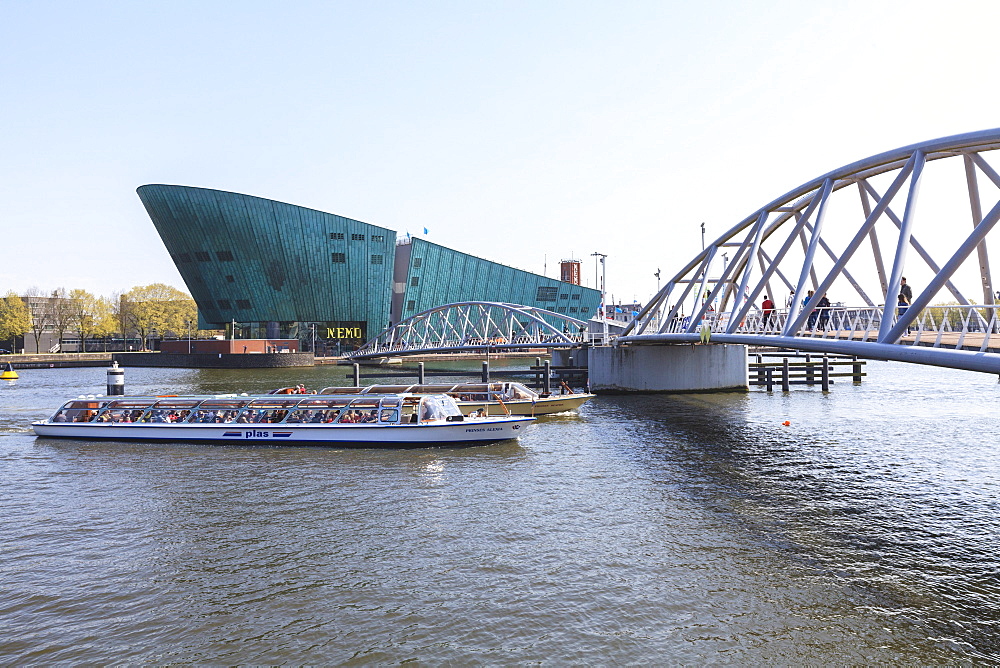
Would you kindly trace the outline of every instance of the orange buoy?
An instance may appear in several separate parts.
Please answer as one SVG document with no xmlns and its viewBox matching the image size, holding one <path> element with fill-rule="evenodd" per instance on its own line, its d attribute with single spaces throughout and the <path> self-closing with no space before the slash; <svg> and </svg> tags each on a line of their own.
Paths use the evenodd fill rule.
<svg viewBox="0 0 1000 668">
<path fill-rule="evenodd" d="M 782 423 L 783 426 L 790 426 L 790 421 L 787 420 Z"/>
</svg>

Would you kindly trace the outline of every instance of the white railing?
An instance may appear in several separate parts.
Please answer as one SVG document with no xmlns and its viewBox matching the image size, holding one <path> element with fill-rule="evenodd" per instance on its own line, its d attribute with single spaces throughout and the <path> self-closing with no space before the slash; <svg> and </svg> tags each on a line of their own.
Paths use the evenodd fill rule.
<svg viewBox="0 0 1000 668">
<path fill-rule="evenodd" d="M 996 305 L 939 305 L 926 307 L 915 317 L 899 340 L 891 343 L 985 351 L 993 347 L 1000 348 L 1000 314 Z M 851 307 L 837 306 L 813 311 L 803 322 L 802 326 L 791 335 L 796 337 L 829 338 L 845 340 L 877 341 L 884 313 L 884 307 Z M 731 333 L 773 336 L 783 335 L 789 311 L 777 308 L 766 321 L 762 311 L 750 312 Z M 728 313 L 718 314 L 710 311 L 692 330 L 696 333 L 705 325 L 709 326 L 713 334 L 726 333 L 730 324 Z M 682 333 L 691 331 L 689 317 L 679 317 L 666 324 L 660 333 Z M 897 306 L 890 313 L 894 325 L 900 316 Z"/>
</svg>

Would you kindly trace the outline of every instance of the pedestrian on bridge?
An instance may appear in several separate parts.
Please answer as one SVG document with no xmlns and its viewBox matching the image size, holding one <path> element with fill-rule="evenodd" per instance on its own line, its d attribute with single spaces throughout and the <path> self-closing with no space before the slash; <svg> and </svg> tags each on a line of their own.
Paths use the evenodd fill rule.
<svg viewBox="0 0 1000 668">
<path fill-rule="evenodd" d="M 821 331 L 825 331 L 829 321 L 831 304 L 826 293 L 823 296 L 817 304 L 817 309 L 819 312 L 819 327 Z"/>
<path fill-rule="evenodd" d="M 761 307 L 763 312 L 763 326 L 765 331 L 770 330 L 772 326 L 772 321 L 775 305 L 773 301 L 765 294 Z"/>
</svg>

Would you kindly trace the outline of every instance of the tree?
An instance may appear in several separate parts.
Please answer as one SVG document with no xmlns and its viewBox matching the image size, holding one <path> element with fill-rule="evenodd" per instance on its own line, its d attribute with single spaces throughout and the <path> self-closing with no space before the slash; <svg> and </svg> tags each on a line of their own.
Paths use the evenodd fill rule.
<svg viewBox="0 0 1000 668">
<path fill-rule="evenodd" d="M 50 304 L 53 323 L 60 347 L 60 352 L 62 352 L 61 345 L 66 332 L 75 328 L 76 324 L 77 312 L 73 303 L 64 287 L 53 291 L 50 300 Z"/>
<path fill-rule="evenodd" d="M 25 292 L 25 297 L 29 309 L 31 320 L 30 330 L 34 338 L 36 352 L 41 352 L 40 347 L 40 340 L 47 327 L 52 324 L 52 311 L 50 307 L 50 301 L 47 293 L 34 285 Z"/>
<path fill-rule="evenodd" d="M 136 286 L 120 296 L 118 307 L 118 317 L 136 331 L 145 349 L 149 337 L 156 331 L 161 338 L 166 334 L 177 336 L 187 331 L 187 321 L 195 321 L 197 314 L 197 308 L 193 299 L 187 294 L 170 286 L 158 283 L 145 286 Z"/>
<path fill-rule="evenodd" d="M 31 315 L 23 300 L 11 291 L 0 302 L 0 340 L 11 340 L 10 350 L 16 350 L 16 338 L 23 335 L 31 329 Z"/>
<path fill-rule="evenodd" d="M 106 335 L 114 331 L 114 321 L 112 317 L 109 331 L 107 319 L 111 312 L 110 303 L 106 298 L 97 297 L 85 290 L 79 289 L 70 290 L 69 297 L 74 314 L 74 318 L 81 342 L 80 352 L 85 352 L 85 343 L 87 339 L 102 335 Z"/>
</svg>

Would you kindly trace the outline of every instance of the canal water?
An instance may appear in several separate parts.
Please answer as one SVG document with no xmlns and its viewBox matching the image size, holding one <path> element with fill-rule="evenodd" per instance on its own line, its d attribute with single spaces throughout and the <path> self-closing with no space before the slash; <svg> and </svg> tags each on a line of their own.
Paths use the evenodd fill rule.
<svg viewBox="0 0 1000 668">
<path fill-rule="evenodd" d="M 33 438 L 28 423 L 48 415 L 65 398 L 104 390 L 104 369 L 25 370 L 15 382 L 0 387 L 0 664 L 60 663 L 375 664 L 414 661 L 422 664 L 879 663 L 1000 662 L 1000 447 L 996 415 L 1000 390 L 994 376 L 888 363 L 869 363 L 863 385 L 840 381 L 825 395 L 819 389 L 678 396 L 601 396 L 576 414 L 541 418 L 519 441 L 464 449 L 358 450 L 73 442 Z M 344 367 L 259 371 L 127 369 L 127 390 L 138 393 L 252 392 L 300 382 L 310 387 L 346 383 Z"/>
</svg>

